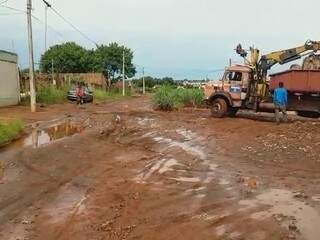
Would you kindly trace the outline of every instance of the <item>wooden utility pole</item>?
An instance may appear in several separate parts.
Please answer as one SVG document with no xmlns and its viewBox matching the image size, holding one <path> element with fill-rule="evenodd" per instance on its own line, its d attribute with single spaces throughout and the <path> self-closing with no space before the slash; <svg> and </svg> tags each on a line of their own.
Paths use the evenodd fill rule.
<svg viewBox="0 0 320 240">
<path fill-rule="evenodd" d="M 30 96 L 31 112 L 36 112 L 36 95 L 35 86 L 34 67 L 34 63 L 33 48 L 32 29 L 32 4 L 32 0 L 27 0 L 27 12 L 28 32 L 28 38 L 29 58 L 29 70 L 30 90 Z"/>
<path fill-rule="evenodd" d="M 123 51 L 123 63 L 122 70 L 122 74 L 123 80 L 122 78 L 123 82 L 123 96 L 125 96 L 125 51 Z"/>
<path fill-rule="evenodd" d="M 54 74 L 54 63 L 52 58 L 51 64 L 52 66 L 51 65 L 52 69 L 52 77 L 53 85 L 56 86 L 56 82 Z"/>
<path fill-rule="evenodd" d="M 143 76 L 142 75 L 143 87 L 143 95 L 145 95 L 145 81 L 144 70 L 144 66 L 142 70 Z"/>
<path fill-rule="evenodd" d="M 47 15 L 48 7 L 46 4 L 45 9 L 45 51 L 47 51 Z"/>
<path fill-rule="evenodd" d="M 45 51 L 47 51 L 47 31 L 48 27 L 47 22 L 47 12 L 49 7 L 51 7 L 51 3 L 50 5 L 46 0 L 43 0 L 43 1 L 45 5 Z"/>
</svg>

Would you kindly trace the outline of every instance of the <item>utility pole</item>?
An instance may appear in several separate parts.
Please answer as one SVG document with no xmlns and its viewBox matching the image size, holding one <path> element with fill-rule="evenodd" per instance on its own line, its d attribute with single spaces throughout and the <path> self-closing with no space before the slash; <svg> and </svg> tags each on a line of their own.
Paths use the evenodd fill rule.
<svg viewBox="0 0 320 240">
<path fill-rule="evenodd" d="M 46 4 L 45 9 L 45 53 L 47 50 L 47 13 L 48 7 Z"/>
<path fill-rule="evenodd" d="M 52 66 L 51 65 L 52 69 L 52 77 L 53 85 L 56 86 L 56 81 L 54 75 L 54 63 L 52 58 L 51 64 Z"/>
<path fill-rule="evenodd" d="M 43 0 L 43 1 L 45 5 L 45 51 L 47 51 L 47 25 L 48 27 L 47 22 L 47 12 L 49 7 L 50 9 L 51 5 L 52 4 L 50 4 L 45 0 Z"/>
<path fill-rule="evenodd" d="M 12 52 L 15 52 L 15 49 L 14 40 L 12 40 Z"/>
<path fill-rule="evenodd" d="M 123 51 L 123 63 L 122 70 L 123 84 L 123 96 L 125 96 L 125 51 Z"/>
<path fill-rule="evenodd" d="M 143 87 L 143 95 L 145 95 L 145 78 L 144 73 L 145 75 L 144 71 L 144 67 L 143 67 L 142 71 L 143 77 L 142 75 Z"/>
<path fill-rule="evenodd" d="M 35 85 L 34 66 L 33 46 L 32 31 L 32 20 L 31 16 L 32 6 L 32 0 L 27 0 L 27 12 L 28 32 L 28 38 L 29 58 L 29 70 L 30 90 L 30 96 L 31 112 L 36 112 L 36 96 Z"/>
</svg>

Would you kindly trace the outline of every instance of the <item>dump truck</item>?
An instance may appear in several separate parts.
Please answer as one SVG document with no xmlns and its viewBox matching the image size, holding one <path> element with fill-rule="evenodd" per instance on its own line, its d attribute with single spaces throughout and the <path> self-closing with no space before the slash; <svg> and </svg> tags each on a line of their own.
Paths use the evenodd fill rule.
<svg viewBox="0 0 320 240">
<path fill-rule="evenodd" d="M 242 48 L 241 43 L 237 46 L 236 51 L 240 56 L 244 58 L 244 64 L 238 64 L 227 67 L 223 76 L 219 83 L 209 86 L 204 86 L 204 91 L 207 103 L 211 109 L 212 116 L 220 118 L 226 116 L 235 116 L 239 109 L 250 109 L 259 112 L 270 112 L 274 111 L 274 106 L 272 102 L 272 92 L 279 81 L 283 82 L 289 93 L 288 110 L 296 111 L 300 116 L 316 117 L 320 116 L 320 70 L 309 69 L 312 63 L 305 64 L 300 68 L 296 67 L 289 71 L 268 75 L 268 71 L 276 64 L 285 64 L 303 57 L 313 56 L 320 48 L 320 42 L 308 40 L 304 45 L 293 48 L 278 51 L 267 54 L 260 57 L 260 50 L 255 48 L 250 48 L 250 57 L 247 58 L 248 52 Z"/>
</svg>

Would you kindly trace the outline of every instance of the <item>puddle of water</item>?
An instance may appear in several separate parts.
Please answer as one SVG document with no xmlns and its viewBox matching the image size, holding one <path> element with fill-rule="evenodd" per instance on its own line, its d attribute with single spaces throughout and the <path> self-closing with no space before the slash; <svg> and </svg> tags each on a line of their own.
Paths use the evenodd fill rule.
<svg viewBox="0 0 320 240">
<path fill-rule="evenodd" d="M 227 230 L 227 226 L 225 225 L 220 225 L 222 226 L 218 226 L 215 230 L 215 231 L 217 235 L 217 236 L 221 237 L 221 236 L 225 235 L 225 234 Z"/>
<path fill-rule="evenodd" d="M 198 188 L 193 189 L 192 187 L 192 189 L 188 189 L 185 191 L 186 193 L 197 192 L 203 191 L 207 189 L 207 187 L 203 186 Z"/>
<path fill-rule="evenodd" d="M 155 162 L 155 163 L 153 162 L 147 165 L 146 168 L 151 168 L 146 172 L 142 172 L 144 173 L 139 174 L 136 180 L 139 182 L 142 182 L 148 179 L 156 172 L 162 174 L 168 171 L 172 171 L 175 170 L 171 167 L 178 165 L 180 165 L 176 159 L 162 159 Z"/>
<path fill-rule="evenodd" d="M 176 132 L 184 137 L 184 140 L 189 141 L 196 138 L 198 136 L 195 134 L 190 130 L 185 129 L 183 128 L 179 128 L 181 129 L 177 129 Z"/>
<path fill-rule="evenodd" d="M 229 236 L 231 239 L 235 238 L 239 238 L 242 234 L 241 233 L 236 231 L 237 232 L 232 232 Z"/>
<path fill-rule="evenodd" d="M 163 165 L 159 168 L 158 172 L 161 174 L 168 171 L 172 171 L 173 170 L 172 167 L 176 165 L 179 165 L 178 161 L 174 159 L 170 159 L 166 161 L 165 161 Z"/>
<path fill-rule="evenodd" d="M 268 205 L 271 207 L 267 210 L 253 213 L 251 217 L 258 220 L 267 218 L 271 217 L 276 214 L 281 214 L 287 216 L 293 216 L 296 220 L 296 224 L 304 239 L 309 240 L 318 240 L 320 235 L 320 230 L 319 225 L 320 219 L 320 215 L 317 210 L 294 198 L 294 194 L 290 191 L 278 189 L 272 189 L 268 191 L 257 196 L 256 199 L 250 200 L 246 200 L 240 201 L 240 205 L 247 206 L 243 210 L 247 210 L 251 208 L 259 207 L 261 205 Z"/>
<path fill-rule="evenodd" d="M 48 220 L 50 224 L 54 224 L 65 221 L 71 216 L 75 214 L 81 214 L 86 210 L 85 202 L 86 198 L 85 194 L 84 189 L 79 189 L 69 184 L 66 185 L 59 190 L 59 194 L 53 202 L 48 205 L 42 210 L 44 214 L 48 216 Z"/>
<path fill-rule="evenodd" d="M 171 178 L 169 179 L 175 180 L 179 182 L 185 182 L 196 183 L 201 181 L 199 177 L 180 177 L 178 178 Z"/>
<path fill-rule="evenodd" d="M 197 198 L 201 199 L 206 197 L 206 194 L 197 194 L 196 197 Z"/>
<path fill-rule="evenodd" d="M 31 134 L 22 140 L 23 147 L 29 147 L 31 146 L 35 148 L 41 147 L 41 146 L 49 144 L 61 139 L 74 135 L 83 131 L 85 127 L 78 125 L 76 125 L 70 122 L 71 121 L 66 121 L 66 122 L 51 126 L 51 127 L 41 130 L 40 130 L 36 128 L 33 129 Z"/>
<path fill-rule="evenodd" d="M 153 137 L 154 141 L 161 143 L 166 143 L 170 146 L 168 147 L 178 147 L 182 149 L 190 154 L 198 157 L 203 160 L 206 158 L 206 155 L 202 149 L 202 148 L 196 145 L 194 145 L 188 142 L 181 142 L 175 141 L 171 139 L 162 137 Z"/>
<path fill-rule="evenodd" d="M 137 117 L 136 120 L 137 120 L 139 125 L 144 126 L 147 124 L 153 123 L 152 122 L 156 119 L 146 117 L 142 118 L 141 117 Z"/>
<path fill-rule="evenodd" d="M 313 195 L 311 199 L 316 202 L 320 202 L 320 195 L 315 195 L 314 197 Z"/>
<path fill-rule="evenodd" d="M 219 182 L 220 185 L 225 185 L 223 186 L 228 185 L 231 183 L 227 180 L 225 179 L 220 179 Z"/>
</svg>

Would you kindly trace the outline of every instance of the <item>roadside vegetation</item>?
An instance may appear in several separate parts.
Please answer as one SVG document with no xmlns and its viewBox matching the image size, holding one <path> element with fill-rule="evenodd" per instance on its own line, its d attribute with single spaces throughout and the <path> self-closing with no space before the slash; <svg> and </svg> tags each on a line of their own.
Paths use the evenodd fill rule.
<svg viewBox="0 0 320 240">
<path fill-rule="evenodd" d="M 94 101 L 100 101 L 117 100 L 123 98 L 122 93 L 120 90 L 116 89 L 109 90 L 105 90 L 100 88 L 98 88 L 93 91 Z M 126 96 L 124 97 L 132 95 L 131 94 L 131 92 L 127 91 L 126 92 Z"/>
<path fill-rule="evenodd" d="M 4 145 L 4 144 L 8 143 L 19 136 L 19 135 L 23 129 L 23 125 L 22 121 L 17 119 L 11 120 L 1 120 L 0 118 L 0 146 Z"/>
<path fill-rule="evenodd" d="M 37 102 L 47 104 L 56 104 L 65 102 L 67 99 L 67 94 L 69 87 L 70 86 L 66 86 L 62 88 L 58 88 L 54 86 L 50 85 L 52 86 L 40 86 L 37 92 Z"/>
<path fill-rule="evenodd" d="M 201 105 L 203 100 L 203 93 L 200 89 L 192 88 L 188 89 L 180 88 L 175 88 L 171 86 L 161 86 L 161 87 L 157 89 L 153 97 L 153 102 L 156 109 L 166 111 L 170 111 L 184 107 L 196 107 Z"/>
</svg>

